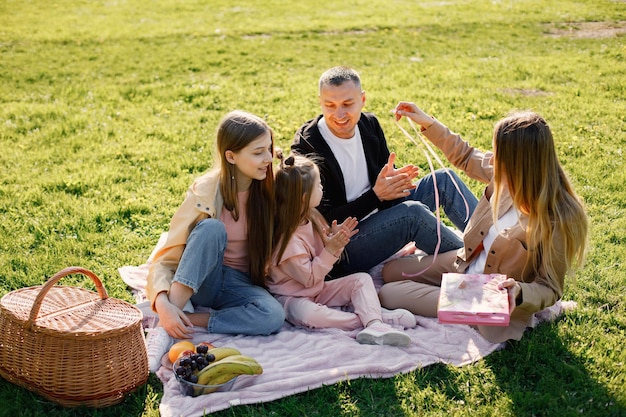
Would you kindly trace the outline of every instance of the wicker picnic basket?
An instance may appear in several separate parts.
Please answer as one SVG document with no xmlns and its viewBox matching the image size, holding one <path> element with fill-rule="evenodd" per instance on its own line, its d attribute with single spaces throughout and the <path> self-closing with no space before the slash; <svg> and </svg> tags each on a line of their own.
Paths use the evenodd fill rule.
<svg viewBox="0 0 626 417">
<path fill-rule="evenodd" d="M 145 383 L 149 375 L 142 323 L 142 313 L 138 308 L 122 300 L 109 297 L 99 278 L 91 271 L 78 267 L 68 267 L 51 277 L 44 285 L 19 289 L 6 294 L 0 301 L 0 375 L 7 380 L 37 393 L 50 400 L 67 407 L 84 406 L 99 408 L 120 403 L 126 395 Z M 98 293 L 85 289 L 68 286 L 54 285 L 62 278 L 72 274 L 84 274 L 93 280 Z"/>
</svg>

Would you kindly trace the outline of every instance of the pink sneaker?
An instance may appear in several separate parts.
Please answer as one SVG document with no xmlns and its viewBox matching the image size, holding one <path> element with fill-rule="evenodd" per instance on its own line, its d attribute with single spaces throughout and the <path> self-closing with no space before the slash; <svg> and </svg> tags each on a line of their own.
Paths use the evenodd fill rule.
<svg viewBox="0 0 626 417">
<path fill-rule="evenodd" d="M 404 328 L 414 328 L 417 324 L 414 314 L 409 311 L 404 309 L 389 310 L 381 307 L 382 315 L 382 321 L 387 324 L 400 326 Z"/>
<path fill-rule="evenodd" d="M 375 322 L 367 327 L 357 334 L 356 339 L 359 344 L 386 345 L 404 347 L 408 346 L 411 342 L 410 337 L 404 332 L 394 329 L 387 324 L 380 322 Z"/>
</svg>

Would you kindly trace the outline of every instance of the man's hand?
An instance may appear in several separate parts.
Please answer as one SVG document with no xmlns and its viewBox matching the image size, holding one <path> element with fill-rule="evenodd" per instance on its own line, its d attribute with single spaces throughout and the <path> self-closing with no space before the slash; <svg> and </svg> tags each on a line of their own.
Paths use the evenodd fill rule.
<svg viewBox="0 0 626 417">
<path fill-rule="evenodd" d="M 380 171 L 373 189 L 374 192 L 381 201 L 386 201 L 408 196 L 411 190 L 417 187 L 411 181 L 416 178 L 419 172 L 419 168 L 412 165 L 408 165 L 398 169 L 393 168 L 396 154 L 392 152 L 389 157 L 387 164 Z"/>
</svg>

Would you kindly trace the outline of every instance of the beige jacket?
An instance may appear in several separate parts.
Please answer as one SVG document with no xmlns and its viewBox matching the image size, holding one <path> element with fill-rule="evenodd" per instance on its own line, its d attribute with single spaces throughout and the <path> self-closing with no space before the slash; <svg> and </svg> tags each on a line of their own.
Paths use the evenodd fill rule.
<svg viewBox="0 0 626 417">
<path fill-rule="evenodd" d="M 484 273 L 502 273 L 520 282 L 522 290 L 522 303 L 516 307 L 512 314 L 510 325 L 506 327 L 479 326 L 480 331 L 489 341 L 500 342 L 509 339 L 520 340 L 526 327 L 530 325 L 533 314 L 556 303 L 563 294 L 564 279 L 567 269 L 566 263 L 558 260 L 565 260 L 561 236 L 555 233 L 554 243 L 563 256 L 558 256 L 555 265 L 557 276 L 551 278 L 542 269 L 535 274 L 527 261 L 528 250 L 525 229 L 528 219 L 523 214 L 518 225 L 500 231 L 488 253 Z M 456 167 L 463 170 L 469 177 L 488 184 L 464 232 L 464 247 L 459 249 L 455 266 L 459 273 L 465 272 L 470 263 L 481 250 L 476 250 L 481 244 L 489 229 L 493 224 L 492 211 L 489 200 L 494 191 L 492 158 L 493 152 L 481 152 L 470 146 L 458 135 L 452 132 L 444 125 L 436 121 L 430 127 L 422 132 L 433 144 L 443 151 L 449 161 Z M 507 193 L 502 195 L 498 212 L 502 214 L 512 207 L 512 197 Z"/>
<path fill-rule="evenodd" d="M 223 199 L 219 189 L 219 171 L 212 171 L 195 180 L 189 188 L 185 199 L 172 218 L 166 241 L 163 247 L 156 252 L 150 265 L 147 281 L 146 291 L 154 310 L 154 302 L 159 292 L 168 292 L 186 244 L 188 237 L 198 222 L 207 218 L 219 218 L 223 205 Z"/>
</svg>

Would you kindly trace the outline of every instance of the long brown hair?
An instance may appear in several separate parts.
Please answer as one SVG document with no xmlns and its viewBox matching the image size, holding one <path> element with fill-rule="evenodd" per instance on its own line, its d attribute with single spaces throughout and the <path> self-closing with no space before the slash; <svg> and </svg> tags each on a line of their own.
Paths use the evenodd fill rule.
<svg viewBox="0 0 626 417">
<path fill-rule="evenodd" d="M 588 229 L 588 220 L 581 200 L 575 192 L 558 159 L 551 131 L 546 121 L 535 112 L 526 111 L 512 114 L 497 123 L 494 130 L 494 181 L 496 185 L 494 207 L 498 208 L 498 203 L 503 187 L 508 186 L 515 207 L 528 216 L 527 236 L 530 261 L 536 273 L 542 266 L 550 278 L 557 278 L 554 265 L 557 255 L 553 240 L 555 230 L 559 231 L 564 240 L 565 256 L 565 263 L 569 271 L 582 264 L 586 248 Z M 494 222 L 498 215 L 495 208 L 494 213 Z"/>
<path fill-rule="evenodd" d="M 324 217 L 315 209 L 309 207 L 311 195 L 315 184 L 316 175 L 319 175 L 319 171 L 314 160 L 300 155 L 294 155 L 284 158 L 282 151 L 275 152 L 281 163 L 276 171 L 274 189 L 276 213 L 274 223 L 274 232 L 273 245 L 275 256 L 275 262 L 279 263 L 289 242 L 295 231 L 304 220 L 312 221 L 315 231 L 321 235 L 322 228 L 327 227 Z"/>
<path fill-rule="evenodd" d="M 234 110 L 222 118 L 217 130 L 217 149 L 220 160 L 220 189 L 224 202 L 224 208 L 232 213 L 233 218 L 237 221 L 239 217 L 237 194 L 237 183 L 234 179 L 235 175 L 235 166 L 227 161 L 225 155 L 226 151 L 238 152 L 262 135 L 269 132 L 271 139 L 271 150 L 273 154 L 273 131 L 265 121 L 257 116 L 240 110 Z M 250 187 L 246 211 L 248 230 L 249 273 L 253 283 L 264 287 L 267 268 L 271 257 L 273 222 L 273 175 L 272 164 L 269 164 L 267 174 L 264 180 L 253 180 Z"/>
</svg>

